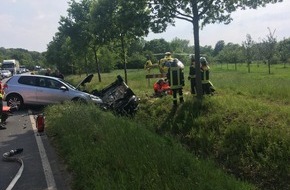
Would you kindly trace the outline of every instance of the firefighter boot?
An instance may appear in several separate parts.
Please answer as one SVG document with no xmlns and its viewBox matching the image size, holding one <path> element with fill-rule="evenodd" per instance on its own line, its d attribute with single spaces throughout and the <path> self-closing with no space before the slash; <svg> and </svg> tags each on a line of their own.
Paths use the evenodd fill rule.
<svg viewBox="0 0 290 190">
<path fill-rule="evenodd" d="M 183 97 L 180 97 L 180 102 L 181 104 L 185 102 L 184 101 Z"/>
<path fill-rule="evenodd" d="M 173 107 L 177 107 L 177 100 L 173 100 Z"/>
</svg>

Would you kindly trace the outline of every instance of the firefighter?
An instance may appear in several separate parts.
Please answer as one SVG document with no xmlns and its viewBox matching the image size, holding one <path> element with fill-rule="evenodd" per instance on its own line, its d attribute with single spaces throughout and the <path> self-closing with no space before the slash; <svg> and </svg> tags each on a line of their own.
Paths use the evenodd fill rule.
<svg viewBox="0 0 290 190">
<path fill-rule="evenodd" d="M 53 75 L 53 76 L 57 78 L 64 79 L 64 75 L 57 69 L 56 69 Z"/>
<path fill-rule="evenodd" d="M 184 75 L 183 70 L 184 66 L 178 59 L 174 59 L 170 64 L 168 68 L 167 77 L 168 81 L 169 79 L 169 84 L 173 94 L 173 106 L 177 106 L 177 92 L 179 95 L 179 99 L 180 103 L 182 103 L 184 102 L 183 93 L 184 79 Z"/>
<path fill-rule="evenodd" d="M 212 84 L 209 79 L 210 73 L 210 66 L 209 68 L 208 63 L 205 57 L 201 57 L 200 59 L 201 67 L 201 76 L 202 84 L 203 94 L 212 95 L 215 90 Z"/>
<path fill-rule="evenodd" d="M 193 54 L 191 57 L 191 63 L 190 67 L 189 72 L 188 80 L 190 80 L 191 90 L 191 94 L 196 94 L 196 75 L 195 62 L 195 58 Z"/>
<path fill-rule="evenodd" d="M 169 68 L 171 61 L 172 63 L 174 59 L 171 57 L 171 52 L 166 52 L 165 55 L 165 57 L 159 60 L 159 68 L 161 73 L 164 74 L 162 73 L 167 73 L 168 69 L 168 66 Z"/>
<path fill-rule="evenodd" d="M 48 68 L 45 73 L 45 76 L 51 76 L 51 70 L 52 69 Z"/>
<path fill-rule="evenodd" d="M 0 130 L 6 129 L 7 128 L 2 125 L 4 125 L 4 121 L 2 119 L 4 115 L 3 114 L 3 99 L 2 101 L 3 96 L 1 92 L 0 94 L 0 113 L 1 117 Z"/>
<path fill-rule="evenodd" d="M 148 71 L 149 74 L 150 72 L 150 71 L 153 65 L 150 59 L 150 56 L 148 55 L 146 56 L 147 60 L 144 66 L 144 69 Z"/>
</svg>

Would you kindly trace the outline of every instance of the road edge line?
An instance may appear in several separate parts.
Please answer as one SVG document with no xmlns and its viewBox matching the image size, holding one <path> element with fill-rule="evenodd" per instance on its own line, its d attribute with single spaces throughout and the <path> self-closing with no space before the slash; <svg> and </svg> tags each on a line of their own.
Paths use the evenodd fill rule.
<svg viewBox="0 0 290 190">
<path fill-rule="evenodd" d="M 39 152 L 41 159 L 42 164 L 45 177 L 47 184 L 48 190 L 57 190 L 56 184 L 55 181 L 51 168 L 43 143 L 40 135 L 38 134 L 36 126 L 36 122 L 31 110 L 28 111 L 29 114 L 28 114 L 30 118 L 32 128 L 34 132 Z"/>
</svg>

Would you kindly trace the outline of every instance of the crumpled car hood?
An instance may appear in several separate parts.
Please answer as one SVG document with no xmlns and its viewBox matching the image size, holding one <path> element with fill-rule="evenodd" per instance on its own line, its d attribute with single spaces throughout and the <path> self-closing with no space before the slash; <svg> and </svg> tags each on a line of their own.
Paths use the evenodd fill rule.
<svg viewBox="0 0 290 190">
<path fill-rule="evenodd" d="M 77 85 L 75 86 L 78 90 L 80 86 L 84 86 L 86 83 L 90 83 L 92 79 L 94 76 L 95 75 L 91 74 L 89 75 L 85 78 Z"/>
</svg>

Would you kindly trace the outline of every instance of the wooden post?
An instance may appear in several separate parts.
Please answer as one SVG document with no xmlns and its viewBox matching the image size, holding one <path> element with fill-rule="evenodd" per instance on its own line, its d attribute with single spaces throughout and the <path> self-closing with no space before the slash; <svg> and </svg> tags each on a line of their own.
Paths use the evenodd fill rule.
<svg viewBox="0 0 290 190">
<path fill-rule="evenodd" d="M 160 73 L 158 74 L 147 74 L 146 77 L 148 84 L 148 88 L 150 85 L 150 79 L 153 78 L 162 78 L 166 77 L 166 73 Z"/>
</svg>

